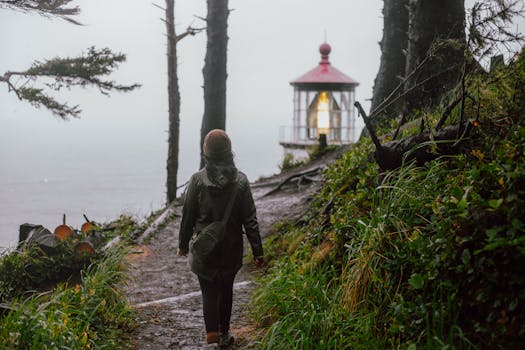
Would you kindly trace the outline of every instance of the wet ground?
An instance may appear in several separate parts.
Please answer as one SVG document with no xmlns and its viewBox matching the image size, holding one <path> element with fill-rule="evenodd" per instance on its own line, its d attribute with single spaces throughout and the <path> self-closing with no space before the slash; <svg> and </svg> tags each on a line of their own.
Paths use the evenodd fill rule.
<svg viewBox="0 0 525 350">
<path fill-rule="evenodd" d="M 131 264 L 130 279 L 125 289 L 130 302 L 138 309 L 138 327 L 131 336 L 135 349 L 169 349 L 192 350 L 205 348 L 204 338 L 205 334 L 200 291 L 196 277 L 188 268 L 187 258 L 177 256 L 178 238 L 181 210 L 180 206 L 176 211 L 175 217 L 167 225 L 152 236 L 148 244 L 135 247 L 129 258 Z M 304 214 L 314 193 L 318 191 L 322 178 L 318 175 L 305 179 L 290 181 L 278 191 L 266 196 L 267 193 L 292 174 L 324 166 L 325 162 L 333 159 L 336 155 L 289 173 L 275 176 L 256 183 L 252 187 L 262 237 L 268 236 L 271 227 L 277 220 L 297 220 Z M 255 272 L 249 262 L 238 273 L 234 287 L 234 301 L 231 327 L 231 331 L 237 340 L 236 349 L 254 349 L 250 336 L 252 328 L 248 319 L 247 303 L 254 286 L 252 282 Z M 245 261 L 249 261 L 252 254 L 245 239 Z"/>
</svg>

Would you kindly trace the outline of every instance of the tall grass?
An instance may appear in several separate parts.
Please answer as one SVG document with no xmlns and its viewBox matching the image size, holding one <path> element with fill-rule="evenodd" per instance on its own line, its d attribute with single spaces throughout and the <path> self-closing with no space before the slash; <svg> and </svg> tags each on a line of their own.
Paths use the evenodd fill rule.
<svg viewBox="0 0 525 350">
<path fill-rule="evenodd" d="M 123 258 L 125 251 L 121 248 L 116 248 L 107 253 L 103 259 L 96 264 L 91 265 L 82 271 L 81 283 L 74 286 L 65 284 L 59 285 L 54 291 L 31 296 L 26 299 L 19 299 L 12 303 L 12 310 L 0 318 L 0 349 L 87 349 L 91 348 L 122 349 L 123 347 L 120 337 L 133 326 L 133 314 L 117 286 L 125 276 L 123 270 Z"/>
<path fill-rule="evenodd" d="M 270 325 L 258 346 L 262 349 L 306 349 L 365 349 L 378 348 L 377 339 L 368 337 L 360 331 L 371 324 L 364 318 L 353 318 L 340 307 L 337 302 L 340 292 L 340 288 L 337 279 L 338 273 L 328 266 L 309 270 L 305 273 L 301 273 L 299 267 L 289 260 L 276 266 L 272 273 L 264 278 L 260 284 L 265 286 L 255 294 L 253 301 L 253 317 L 262 325 Z M 350 337 L 355 338 L 351 342 Z M 355 326 L 360 323 L 359 327 Z"/>
</svg>

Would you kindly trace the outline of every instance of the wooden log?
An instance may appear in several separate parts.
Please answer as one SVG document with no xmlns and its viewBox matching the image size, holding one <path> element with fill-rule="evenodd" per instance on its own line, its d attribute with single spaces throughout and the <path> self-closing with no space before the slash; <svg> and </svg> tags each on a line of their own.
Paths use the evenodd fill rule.
<svg viewBox="0 0 525 350">
<path fill-rule="evenodd" d="M 75 252 L 77 257 L 81 257 L 83 255 L 94 255 L 96 252 L 94 247 L 92 243 L 87 240 L 83 241 L 82 241 L 75 245 Z"/>
<path fill-rule="evenodd" d="M 67 238 L 71 237 L 73 234 L 73 228 L 71 227 L 66 224 L 66 214 L 63 214 L 63 221 L 62 225 L 57 226 L 54 231 L 55 236 L 60 240 L 64 240 Z"/>
<path fill-rule="evenodd" d="M 376 161 L 382 170 L 392 170 L 398 168 L 405 162 L 409 162 L 415 160 L 419 165 L 443 155 L 459 154 L 466 138 L 457 139 L 458 130 L 465 130 L 464 135 L 469 135 L 473 128 L 472 123 L 468 122 L 461 129 L 461 125 L 448 126 L 437 132 L 432 136 L 427 132 L 403 139 L 391 141 L 384 144 L 378 149 L 374 153 Z"/>
</svg>

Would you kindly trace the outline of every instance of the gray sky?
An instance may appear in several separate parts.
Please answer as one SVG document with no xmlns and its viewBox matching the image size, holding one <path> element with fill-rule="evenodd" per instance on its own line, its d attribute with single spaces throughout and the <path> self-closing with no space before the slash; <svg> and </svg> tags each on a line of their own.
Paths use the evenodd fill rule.
<svg viewBox="0 0 525 350">
<path fill-rule="evenodd" d="M 163 13 L 148 1 L 130 0 L 77 1 L 82 10 L 79 20 L 86 26 L 74 26 L 60 20 L 2 10 L 0 14 L 1 46 L 0 72 L 27 68 L 34 59 L 77 55 L 91 45 L 110 48 L 127 54 L 128 59 L 112 77 L 120 82 L 144 84 L 140 90 L 127 94 L 114 94 L 108 98 L 91 89 L 78 89 L 59 95 L 59 99 L 81 104 L 82 117 L 66 123 L 58 120 L 48 112 L 18 101 L 14 94 L 8 94 L 6 86 L 0 86 L 0 164 L 9 164 L 16 153 L 24 158 L 62 152 L 66 143 L 68 152 L 76 151 L 108 156 L 120 150 L 133 152 L 143 148 L 149 149 L 162 159 L 166 152 L 167 104 L 164 24 L 159 20 Z M 233 10 L 229 20 L 228 81 L 228 106 L 227 129 L 233 140 L 239 167 L 244 168 L 251 178 L 276 171 L 281 155 L 278 139 L 278 126 L 291 124 L 292 92 L 289 82 L 315 66 L 319 60 L 318 48 L 327 32 L 327 40 L 332 46 L 331 60 L 334 65 L 361 84 L 357 90 L 357 100 L 370 98 L 373 79 L 378 67 L 382 1 L 314 0 L 230 0 L 230 6 Z M 182 101 L 181 124 L 181 180 L 186 179 L 198 166 L 199 131 L 203 108 L 202 77 L 206 40 L 204 32 L 197 36 L 184 39 L 178 46 L 180 87 Z M 205 0 L 176 0 L 176 29 L 180 34 L 191 22 L 196 26 L 203 25 L 194 15 L 206 17 Z M 255 164 L 250 160 L 255 154 L 258 160 Z"/>
</svg>

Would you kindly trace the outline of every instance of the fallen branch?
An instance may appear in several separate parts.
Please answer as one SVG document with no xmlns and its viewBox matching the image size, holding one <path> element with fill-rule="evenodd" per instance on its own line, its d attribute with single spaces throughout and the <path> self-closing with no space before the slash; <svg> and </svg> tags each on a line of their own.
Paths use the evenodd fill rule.
<svg viewBox="0 0 525 350">
<path fill-rule="evenodd" d="M 433 134 L 427 132 L 403 139 L 391 141 L 384 144 L 374 152 L 375 159 L 382 170 L 392 170 L 398 168 L 404 163 L 414 160 L 421 165 L 440 156 L 456 154 L 460 153 L 462 144 L 473 128 L 471 123 L 469 121 L 464 125 L 460 125 L 448 126 Z M 460 129 L 465 131 L 461 139 L 457 139 L 457 134 Z"/>
<path fill-rule="evenodd" d="M 274 188 L 261 197 L 265 197 L 270 195 L 280 190 L 284 185 L 292 180 L 319 173 L 321 169 L 322 168 L 318 167 L 317 168 L 294 174 L 289 176 L 283 180 Z"/>
<path fill-rule="evenodd" d="M 371 138 L 373 142 L 377 149 L 381 148 L 381 145 L 379 140 L 374 129 L 370 119 L 366 114 L 363 109 L 361 105 L 357 100 L 354 104 L 354 105 L 358 110 L 359 113 L 363 119 L 368 130 Z"/>
<path fill-rule="evenodd" d="M 382 145 L 376 135 L 374 128 L 359 102 L 354 103 L 357 108 L 359 113 L 363 119 L 376 149 L 374 156 L 380 168 L 385 171 L 395 169 L 401 166 L 405 162 L 416 160 L 419 165 L 423 164 L 442 155 L 455 154 L 459 152 L 460 145 L 469 134 L 472 129 L 472 124 L 469 122 L 447 127 L 441 130 L 437 130 L 434 134 L 428 133 L 421 133 L 417 135 L 400 140 L 393 140 Z M 458 138 L 458 132 L 464 131 L 460 138 Z"/>
</svg>

